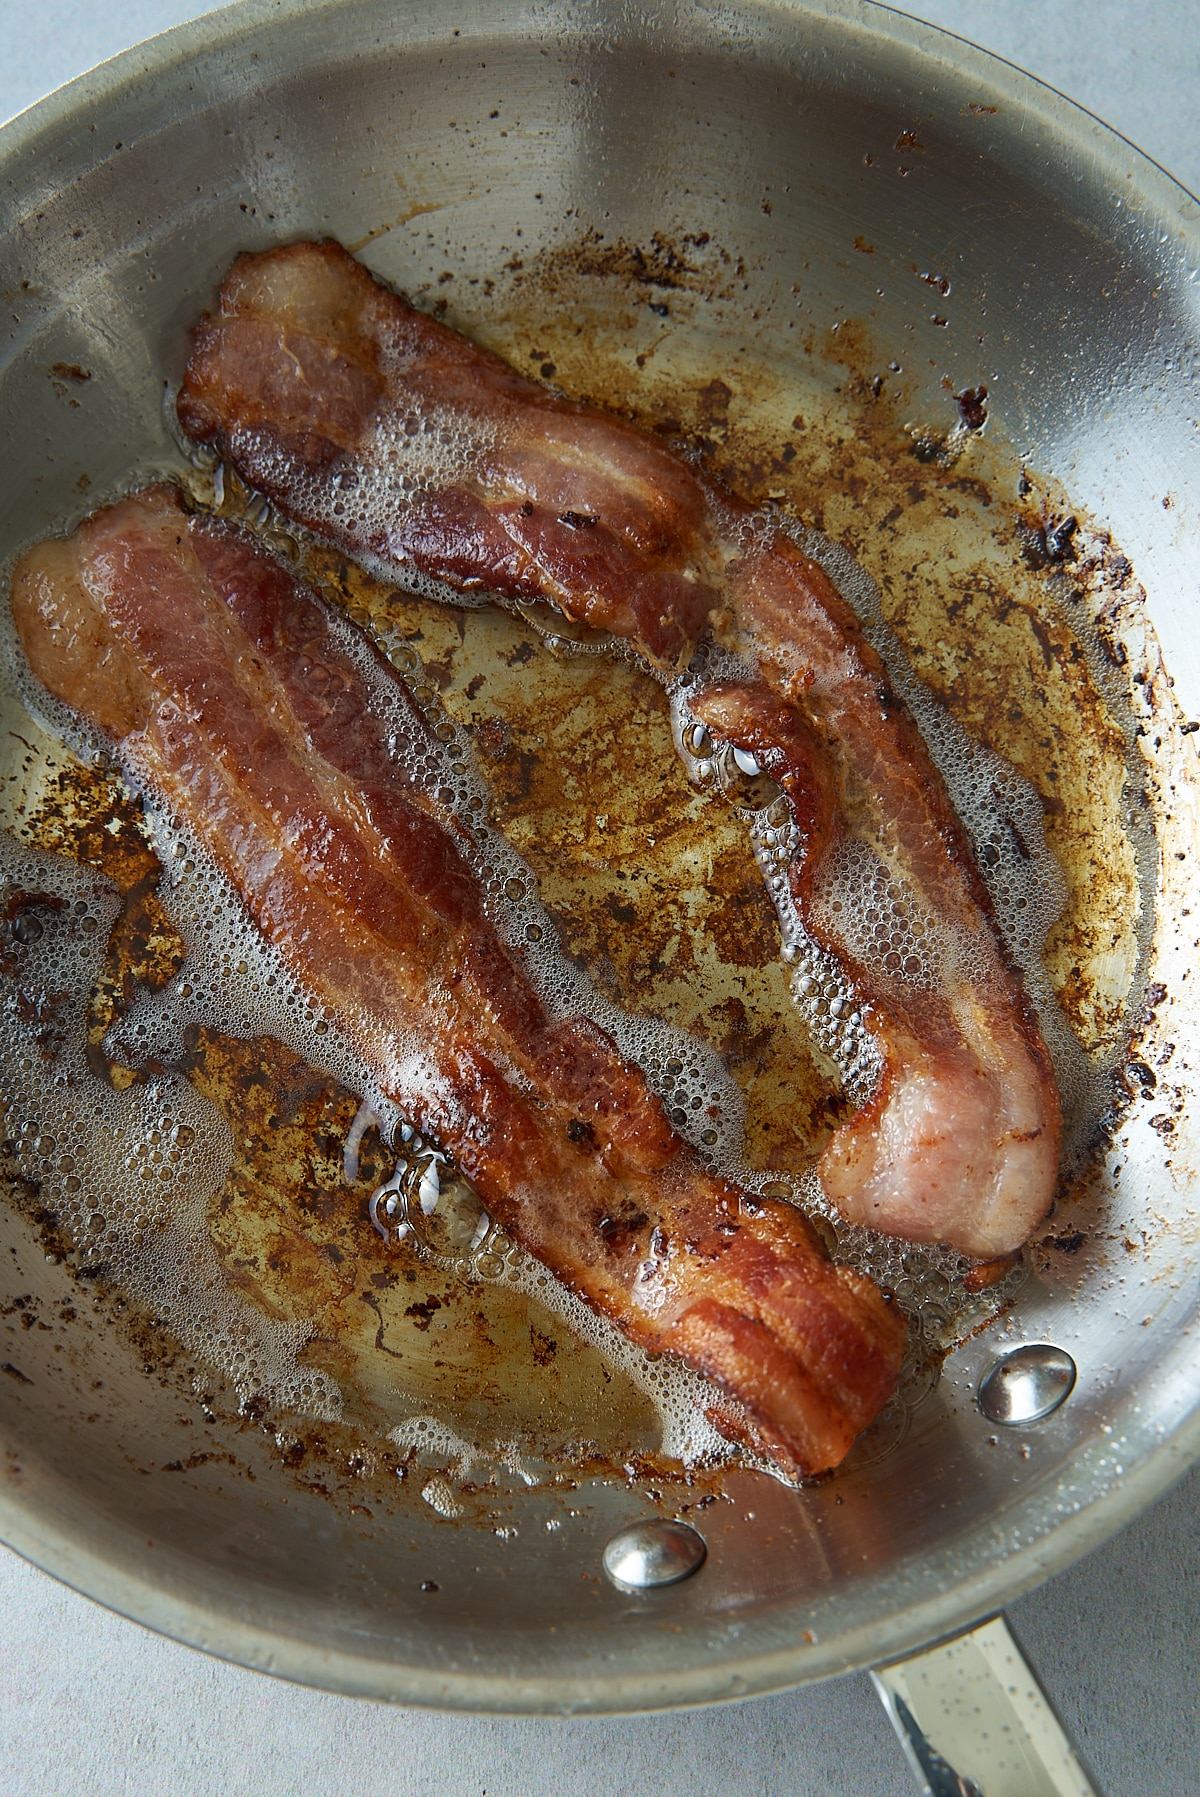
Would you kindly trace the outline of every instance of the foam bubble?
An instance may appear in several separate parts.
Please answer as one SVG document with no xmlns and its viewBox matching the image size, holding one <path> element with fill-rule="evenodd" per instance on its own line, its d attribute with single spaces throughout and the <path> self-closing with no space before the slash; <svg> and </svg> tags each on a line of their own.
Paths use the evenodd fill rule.
<svg viewBox="0 0 1200 1797">
<path fill-rule="evenodd" d="M 243 1402 L 258 1400 L 316 1417 L 333 1418 L 341 1412 L 340 1392 L 325 1374 L 301 1368 L 296 1355 L 311 1333 L 306 1325 L 274 1322 L 234 1291 L 226 1280 L 206 1228 L 207 1206 L 227 1175 L 231 1150 L 228 1128 L 216 1109 L 183 1078 L 151 1078 L 120 1091 L 94 1073 L 87 1061 L 85 1011 L 99 977 L 119 902 L 108 882 L 70 861 L 36 852 L 0 832 L 0 880 L 11 920 L 0 992 L 7 1048 L 0 1069 L 6 1152 L 20 1175 L 38 1187 L 40 1209 L 52 1216 L 80 1270 L 104 1273 L 233 1384 Z"/>
<path fill-rule="evenodd" d="M 1046 840 L 1044 805 L 1033 783 L 996 751 L 973 738 L 917 677 L 898 638 L 885 621 L 879 588 L 845 548 L 798 526 L 792 532 L 802 550 L 823 568 L 862 621 L 867 636 L 885 664 L 893 686 L 909 707 L 973 846 L 1004 945 L 1020 972 L 1052 1060 L 1064 1110 L 1066 1157 L 1073 1162 L 1087 1149 L 1108 1099 L 1110 1075 L 1124 1049 L 1120 1043 L 1091 1058 L 1076 1037 L 1050 982 L 1043 959 L 1048 934 L 1065 906 L 1068 888 L 1061 868 Z"/>
<path fill-rule="evenodd" d="M 441 1474 L 435 1474 L 423 1484 L 421 1495 L 425 1502 L 446 1520 L 455 1520 L 463 1515 L 463 1507 L 456 1496 L 447 1478 Z"/>
<path fill-rule="evenodd" d="M 421 402 L 420 410 L 383 412 L 363 449 L 343 455 L 333 476 L 305 471 L 278 447 L 270 432 L 247 430 L 239 441 L 239 463 L 251 485 L 288 492 L 290 510 L 311 521 L 312 529 L 335 540 L 345 537 L 367 547 L 356 549 L 356 559 L 375 577 L 437 601 L 479 607 L 493 603 L 491 595 L 463 593 L 421 572 L 388 549 L 395 520 L 408 507 L 440 491 L 481 481 L 497 434 L 484 418 L 466 424 L 449 409 Z"/>
</svg>

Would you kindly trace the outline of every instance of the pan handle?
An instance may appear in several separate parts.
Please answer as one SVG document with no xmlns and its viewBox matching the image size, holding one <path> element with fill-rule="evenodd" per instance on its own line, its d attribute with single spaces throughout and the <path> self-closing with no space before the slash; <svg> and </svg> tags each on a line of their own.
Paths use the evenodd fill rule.
<svg viewBox="0 0 1200 1797">
<path fill-rule="evenodd" d="M 936 1647 L 873 1672 L 872 1678 L 924 1797 L 1101 1797 L 1003 1617 L 999 1615 Z"/>
</svg>

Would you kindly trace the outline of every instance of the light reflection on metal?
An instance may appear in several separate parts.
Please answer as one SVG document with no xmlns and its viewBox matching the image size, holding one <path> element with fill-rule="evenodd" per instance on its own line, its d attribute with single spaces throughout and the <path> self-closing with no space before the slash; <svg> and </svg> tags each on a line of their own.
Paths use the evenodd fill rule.
<svg viewBox="0 0 1200 1797">
<path fill-rule="evenodd" d="M 928 1797 L 1100 1797 L 1003 1618 L 995 1617 L 966 1634 L 871 1675 L 921 1791 Z"/>
<path fill-rule="evenodd" d="M 1072 1356 L 1052 1344 L 1036 1343 L 1022 1346 L 1005 1355 L 992 1366 L 980 1385 L 979 1404 L 984 1415 L 993 1422 L 1013 1426 L 1036 1422 L 1052 1414 L 1069 1396 L 1076 1382 L 1077 1368 Z"/>
<path fill-rule="evenodd" d="M 613 1536 L 604 1549 L 603 1564 L 607 1576 L 619 1589 L 630 1592 L 646 1591 L 677 1583 L 695 1573 L 705 1561 L 707 1550 L 703 1537 L 689 1525 L 658 1518 L 651 1518 L 628 1526 Z"/>
</svg>

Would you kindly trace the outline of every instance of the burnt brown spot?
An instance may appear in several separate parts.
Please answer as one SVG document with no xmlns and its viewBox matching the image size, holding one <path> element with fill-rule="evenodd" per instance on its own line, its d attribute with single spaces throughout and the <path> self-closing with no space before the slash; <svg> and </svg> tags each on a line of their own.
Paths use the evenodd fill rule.
<svg viewBox="0 0 1200 1797">
<path fill-rule="evenodd" d="M 413 1320 L 415 1327 L 421 1330 L 428 1329 L 435 1313 L 443 1308 L 441 1301 L 435 1294 L 429 1294 L 424 1302 L 418 1302 L 406 1307 L 403 1314 Z"/>
<path fill-rule="evenodd" d="M 477 720 L 473 727 L 473 735 L 483 754 L 491 761 L 499 761 L 507 754 L 512 740 L 511 728 L 507 721 L 497 716 L 487 716 Z"/>
<path fill-rule="evenodd" d="M 973 431 L 981 430 L 986 422 L 987 416 L 986 402 L 988 395 L 988 388 L 982 384 L 976 387 L 968 387 L 956 396 L 961 419 L 967 429 Z"/>
<path fill-rule="evenodd" d="M 728 420 L 729 408 L 733 398 L 732 389 L 721 378 L 714 378 L 698 390 L 697 399 L 701 420 L 711 425 L 725 425 Z"/>
<path fill-rule="evenodd" d="M 1073 514 L 1058 518 L 1051 518 L 1038 523 L 1024 525 L 1020 533 L 1021 548 L 1025 559 L 1031 568 L 1042 568 L 1072 560 L 1075 554 L 1073 540 L 1078 530 L 1078 521 Z"/>
<path fill-rule="evenodd" d="M 596 1222 L 597 1232 L 611 1251 L 624 1252 L 634 1244 L 638 1236 L 646 1227 L 649 1221 L 646 1215 L 631 1205 L 628 1210 L 618 1215 L 604 1214 Z"/>
<path fill-rule="evenodd" d="M 979 1264 L 971 1269 L 964 1279 L 964 1286 L 968 1292 L 977 1292 L 987 1290 L 1000 1283 L 1020 1260 L 1020 1254 L 1016 1253 Z"/>
</svg>

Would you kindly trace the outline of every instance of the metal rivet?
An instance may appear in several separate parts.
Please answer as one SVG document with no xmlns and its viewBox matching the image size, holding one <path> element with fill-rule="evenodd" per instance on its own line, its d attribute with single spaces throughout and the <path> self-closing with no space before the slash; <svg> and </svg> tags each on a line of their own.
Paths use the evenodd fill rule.
<svg viewBox="0 0 1200 1797">
<path fill-rule="evenodd" d="M 703 1537 L 688 1525 L 663 1519 L 648 1519 L 623 1528 L 606 1545 L 603 1555 L 604 1570 L 615 1586 L 630 1593 L 675 1584 L 695 1573 L 704 1562 L 707 1550 Z"/>
<path fill-rule="evenodd" d="M 1076 1381 L 1077 1369 L 1073 1358 L 1061 1348 L 1048 1344 L 1027 1344 L 1005 1355 L 992 1366 L 980 1385 L 979 1404 L 984 1415 L 993 1422 L 1009 1425 L 1020 1425 L 1040 1420 L 1055 1411 L 1069 1395 Z"/>
</svg>

